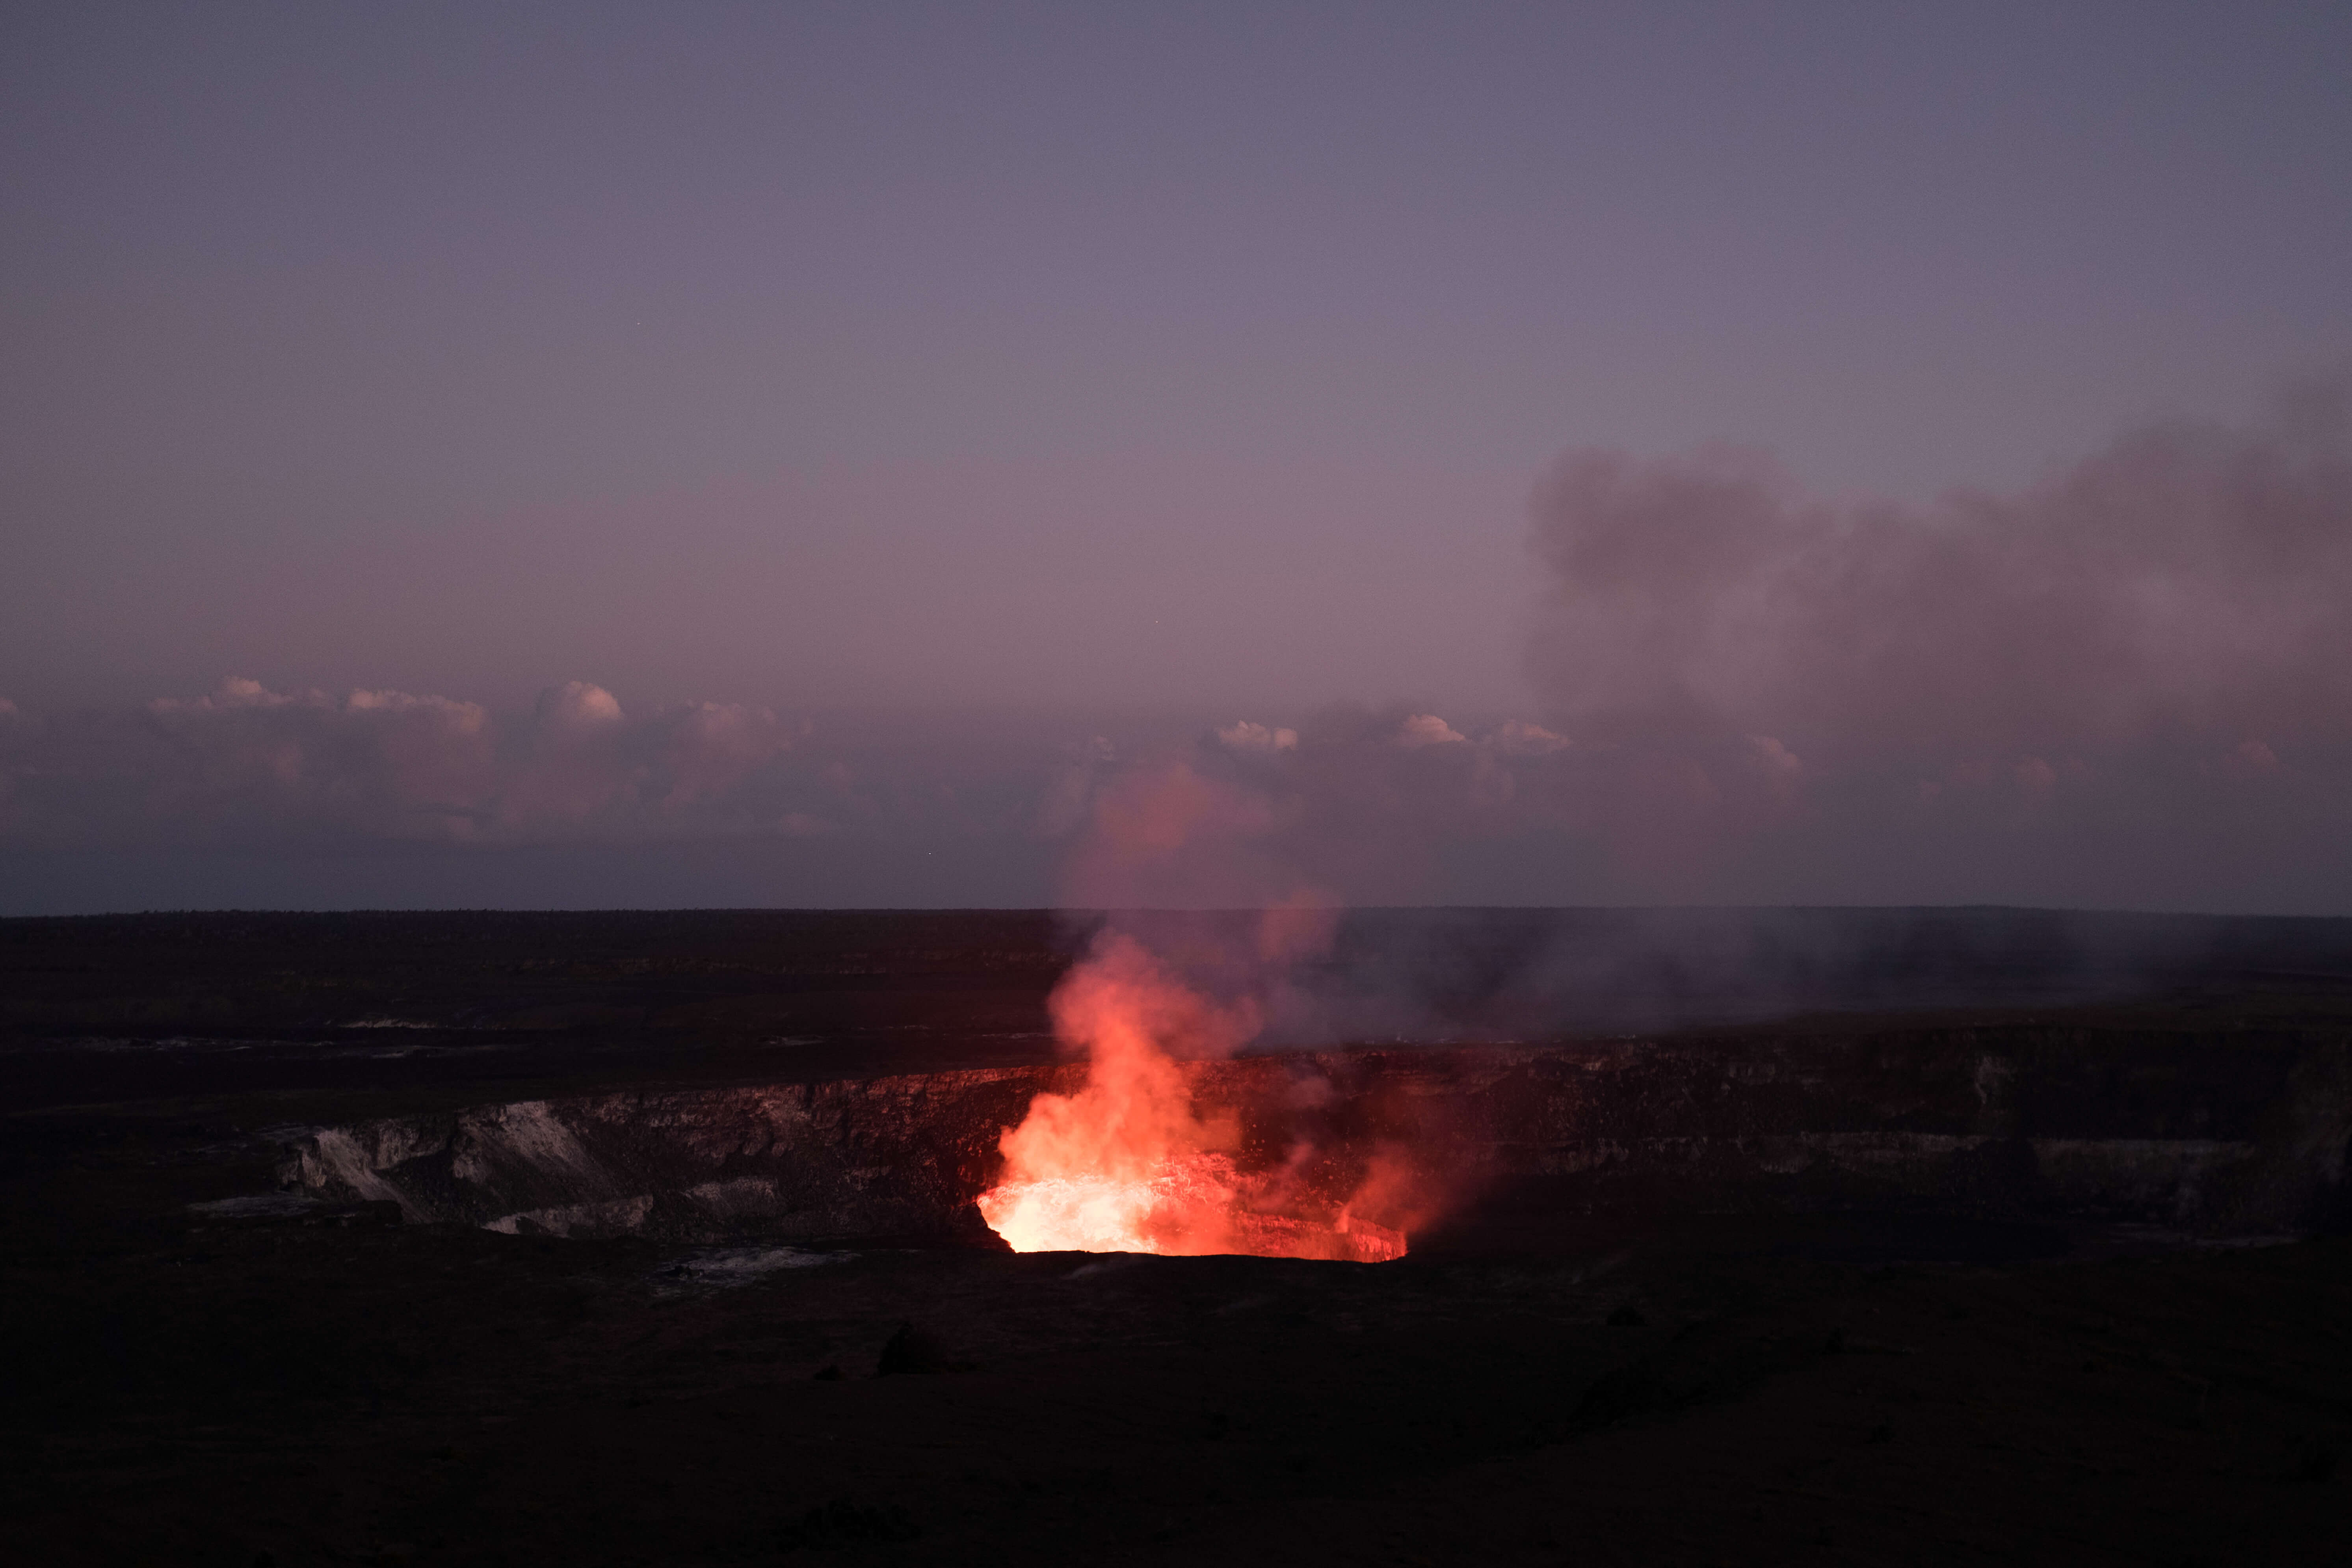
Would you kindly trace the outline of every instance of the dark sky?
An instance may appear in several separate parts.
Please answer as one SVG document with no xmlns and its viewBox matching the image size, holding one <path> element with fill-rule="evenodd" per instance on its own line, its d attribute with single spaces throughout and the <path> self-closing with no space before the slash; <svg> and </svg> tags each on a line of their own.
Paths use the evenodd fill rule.
<svg viewBox="0 0 2352 1568">
<path fill-rule="evenodd" d="M 1250 845 L 1248 870 L 1134 884 L 1132 897 L 1494 900 L 2013 901 L 2351 911 L 2352 506 L 2342 390 L 2352 358 L 2352 12 L 2340 5 L 36 5 L 0 16 L 0 911 L 226 903 L 1035 903 L 1093 883 L 1110 803 L 1185 771 L 1224 806 L 1185 829 Z"/>
</svg>

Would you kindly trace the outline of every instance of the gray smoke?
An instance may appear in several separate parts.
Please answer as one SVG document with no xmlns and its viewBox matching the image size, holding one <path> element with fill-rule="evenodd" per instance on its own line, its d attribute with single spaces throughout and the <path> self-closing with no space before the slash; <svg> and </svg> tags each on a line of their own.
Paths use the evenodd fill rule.
<svg viewBox="0 0 2352 1568">
<path fill-rule="evenodd" d="M 2352 401 L 2343 380 L 2299 390 L 2260 428 L 2173 425 L 2142 431 L 2015 497 L 1962 492 L 1927 509 L 1811 497 L 1764 456 L 1726 449 L 1653 461 L 1603 450 L 1569 454 L 1539 489 L 1531 540 L 1550 582 L 1528 658 L 1550 727 L 1610 760 L 1561 801 L 1664 891 L 1867 900 L 2000 897 L 2064 902 L 2255 902 L 2266 877 L 2284 905 L 2308 901 L 2291 862 L 2341 834 L 2352 726 Z M 1779 888 L 1799 846 L 1822 873 Z"/>
</svg>

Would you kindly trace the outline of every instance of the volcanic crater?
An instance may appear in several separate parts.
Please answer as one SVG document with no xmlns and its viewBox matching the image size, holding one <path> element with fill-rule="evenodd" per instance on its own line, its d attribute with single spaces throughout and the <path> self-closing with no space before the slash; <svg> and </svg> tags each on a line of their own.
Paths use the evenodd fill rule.
<svg viewBox="0 0 2352 1568">
<path fill-rule="evenodd" d="M 1544 1221 L 1696 1213 L 1864 1213 L 2156 1227 L 2213 1238 L 2288 1236 L 2323 1225 L 2338 1205 L 2352 1122 L 2352 1072 L 2343 1047 L 2242 1040 L 2118 1043 L 2076 1026 L 2010 1025 L 1871 1031 L 1834 1027 L 1688 1041 L 1301 1051 L 1183 1065 L 1193 1104 L 1238 1124 L 1234 1163 L 1243 1179 L 1284 1178 L 1260 1217 L 1265 1237 L 1218 1250 L 1374 1259 L 1401 1255 L 1408 1228 L 1459 1244 L 1486 1236 L 1540 1241 Z M 278 1170 L 286 1187 L 331 1202 L 388 1201 L 411 1223 L 462 1223 L 521 1236 L 642 1236 L 671 1243 L 991 1243 L 977 1201 L 1001 1176 L 1000 1141 L 1038 1095 L 1075 1092 L 1085 1068 L 1059 1063 L 725 1088 L 630 1089 L 373 1120 L 301 1133 Z M 1349 1246 L 1336 1215 L 1383 1156 L 1399 1169 L 1384 1206 L 1358 1213 L 1370 1245 Z"/>
<path fill-rule="evenodd" d="M 849 1561 L 895 1562 L 1716 1561 L 1845 1552 L 1871 1560 L 1974 1562 L 1986 1550 L 2084 1537 L 2151 1559 L 2317 1558 L 2343 1531 L 2341 1453 L 2351 1451 L 2352 925 L 1957 913 L 1359 911 L 1251 1042 L 1148 1057 L 1118 1147 L 1123 1255 L 1010 1250 L 983 1202 L 1020 1178 L 1007 1136 L 1101 1081 L 1050 1005 L 1104 929 L 1043 914 L 170 916 L 0 923 L 5 1325 L 21 1355 L 0 1384 L 0 1508 L 28 1558 L 131 1563 Z M 1154 1215 L 1158 1180 L 1202 1170 L 1217 1224 Z"/>
</svg>

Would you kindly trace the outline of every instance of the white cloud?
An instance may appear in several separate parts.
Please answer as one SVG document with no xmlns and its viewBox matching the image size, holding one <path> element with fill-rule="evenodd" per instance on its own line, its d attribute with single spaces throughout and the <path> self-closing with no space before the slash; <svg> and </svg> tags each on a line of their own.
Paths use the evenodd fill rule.
<svg viewBox="0 0 2352 1568">
<path fill-rule="evenodd" d="M 546 691 L 529 718 L 502 723 L 479 703 L 385 689 L 356 689 L 339 700 L 317 690 L 278 691 L 234 677 L 197 700 L 157 699 L 137 719 L 105 713 L 65 716 L 47 727 L 36 762 L 16 764 L 5 831 L 14 836 L 71 839 L 136 837 L 237 839 L 331 836 L 492 843 L 704 831 L 810 832 L 814 816 L 761 795 L 761 771 L 789 750 L 793 737 L 765 708 L 697 702 L 631 719 L 610 690 L 580 681 Z"/>
<path fill-rule="evenodd" d="M 282 694 L 270 691 L 259 682 L 245 677 L 225 677 L 211 692 L 192 701 L 161 697 L 149 704 L 150 711 L 160 714 L 226 711 L 282 707 L 298 704 L 324 707 L 328 700 L 315 690 L 299 694 Z"/>
<path fill-rule="evenodd" d="M 1229 751 L 1244 753 L 1271 754 L 1296 750 L 1298 744 L 1298 733 L 1294 730 L 1286 728 L 1274 729 L 1256 722 L 1243 721 L 1218 729 L 1214 731 L 1217 741 Z"/>
<path fill-rule="evenodd" d="M 543 730 L 561 734 L 586 734 L 599 731 L 622 722 L 625 717 L 617 699 L 607 689 L 593 684 L 574 680 L 543 692 L 538 705 L 538 721 Z"/>
<path fill-rule="evenodd" d="M 1541 726 L 1523 721 L 1512 720 L 1503 723 L 1485 736 L 1485 744 L 1506 757 L 1525 758 L 1547 756 L 1569 749 L 1571 743 L 1567 738 Z"/>
<path fill-rule="evenodd" d="M 1397 744 L 1409 749 L 1465 742 L 1466 738 L 1442 719 L 1433 714 L 1414 714 L 1404 719 L 1399 726 L 1395 738 Z"/>
</svg>

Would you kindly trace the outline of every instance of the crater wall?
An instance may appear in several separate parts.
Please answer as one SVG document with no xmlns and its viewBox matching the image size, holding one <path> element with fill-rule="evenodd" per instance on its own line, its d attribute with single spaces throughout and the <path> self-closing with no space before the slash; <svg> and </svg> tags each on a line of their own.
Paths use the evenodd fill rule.
<svg viewBox="0 0 2352 1568">
<path fill-rule="evenodd" d="M 2211 1237 L 2293 1234 L 2343 1223 L 2352 1112 L 2352 1063 L 2344 1042 L 2294 1036 L 2135 1037 L 2049 1026 L 1762 1034 L 1515 1047 L 1350 1049 L 1274 1054 L 1192 1066 L 1196 1100 L 1237 1117 L 1244 1164 L 1289 1162 L 1337 1193 L 1381 1150 L 1418 1173 L 1412 1225 L 1496 1210 L 1611 1214 L 1863 1209 L 2145 1223 Z M 997 1141 L 1039 1091 L 1076 1088 L 1081 1068 L 1059 1064 L 725 1089 L 633 1090 L 507 1103 L 319 1130 L 295 1142 L 280 1173 L 286 1184 L 330 1198 L 392 1200 L 412 1222 L 467 1224 L 521 1234 L 640 1234 L 678 1239 L 987 1238 L 971 1201 L 994 1179 Z"/>
</svg>

